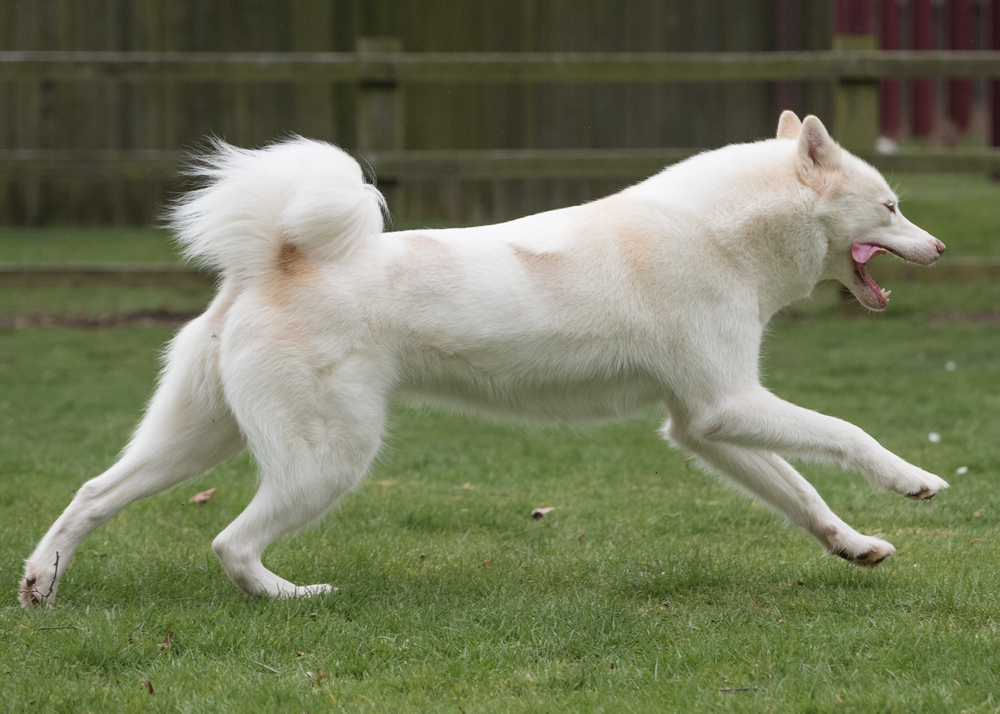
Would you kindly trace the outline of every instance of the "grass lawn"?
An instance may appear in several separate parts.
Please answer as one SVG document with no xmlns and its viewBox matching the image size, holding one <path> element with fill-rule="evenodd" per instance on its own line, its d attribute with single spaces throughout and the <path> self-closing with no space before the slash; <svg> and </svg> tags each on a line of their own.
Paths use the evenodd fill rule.
<svg viewBox="0 0 1000 714">
<path fill-rule="evenodd" d="M 318 525 L 277 542 L 265 553 L 265 565 L 298 583 L 333 582 L 339 591 L 313 600 L 276 602 L 246 598 L 229 582 L 210 549 L 212 538 L 246 506 L 254 491 L 253 466 L 245 455 L 230 460 L 203 478 L 127 508 L 84 543 L 62 581 L 55 609 L 25 614 L 15 603 L 22 561 L 83 482 L 110 465 L 136 421 L 155 380 L 158 356 L 170 330 L 135 325 L 101 330 L 0 328 L 0 565 L 0 711 L 456 711 L 672 711 L 821 712 L 1000 711 L 1000 493 L 995 484 L 1000 465 L 1000 324 L 933 318 L 935 310 L 982 310 L 1000 307 L 1000 290 L 993 286 L 897 286 L 885 318 L 858 321 L 835 318 L 823 290 L 802 320 L 777 320 L 765 348 L 766 384 L 787 400 L 855 422 L 899 455 L 947 478 L 953 487 L 930 503 L 914 503 L 889 493 L 873 498 L 861 476 L 809 465 L 802 469 L 838 514 L 862 532 L 882 535 L 899 553 L 873 572 L 822 556 L 812 540 L 690 466 L 655 435 L 660 416 L 573 430 L 534 431 L 430 411 L 392 410 L 389 444 L 363 486 Z M 903 209 L 962 254 L 992 255 L 987 217 L 1000 189 L 977 178 L 942 202 L 964 202 L 968 221 L 930 225 L 951 182 L 899 179 L 907 193 Z M 118 256 L 92 232 L 0 232 L 0 261 L 169 260 L 162 234 L 141 231 L 117 243 L 149 242 Z M 202 304 L 208 295 L 145 291 L 0 291 L 0 316 L 35 311 L 89 315 L 158 305 L 179 310 Z M 215 498 L 195 507 L 187 498 L 214 486 Z M 75 254 L 65 244 L 78 238 L 92 247 Z M 556 509 L 536 522 L 529 511 L 546 505 Z"/>
<path fill-rule="evenodd" d="M 1000 327 L 902 319 L 871 322 L 823 319 L 778 323 L 766 349 L 768 382 L 782 397 L 856 422 L 902 456 L 947 477 L 953 488 L 931 503 L 913 503 L 892 494 L 872 497 L 860 476 L 812 466 L 804 470 L 838 513 L 863 532 L 883 534 L 900 552 L 875 572 L 821 557 L 811 539 L 702 475 L 655 437 L 656 416 L 574 432 L 495 426 L 434 412 L 393 411 L 390 444 L 365 485 L 318 526 L 275 543 L 264 558 L 269 566 L 299 583 L 333 581 L 340 591 L 311 601 L 277 602 L 249 599 L 232 587 L 210 550 L 211 538 L 249 502 L 255 481 L 247 457 L 236 457 L 197 482 L 129 507 L 85 542 L 63 580 L 56 609 L 27 614 L 14 605 L 20 562 L 84 480 L 107 467 L 126 438 L 154 380 L 156 357 L 168 331 L 138 327 L 93 331 L 55 329 L 6 331 L 0 344 L 0 529 L 0 574 L 7 594 L 0 612 L 0 707 L 10 711 L 386 711 L 424 708 L 448 711 L 826 711 L 994 711 L 1000 704 L 1000 594 L 996 433 L 1000 411 Z M 188 497 L 211 486 L 219 489 L 208 504 L 191 506 Z M 556 509 L 537 522 L 528 513 L 542 505 Z"/>
</svg>

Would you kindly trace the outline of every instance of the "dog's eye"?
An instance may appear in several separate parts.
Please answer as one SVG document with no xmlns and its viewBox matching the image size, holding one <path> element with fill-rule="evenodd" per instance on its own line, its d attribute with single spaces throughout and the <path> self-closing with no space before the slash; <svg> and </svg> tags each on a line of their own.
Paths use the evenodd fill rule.
<svg viewBox="0 0 1000 714">
<path fill-rule="evenodd" d="M 890 213 L 895 214 L 896 212 L 896 204 L 892 201 L 888 201 L 884 204 L 887 209 L 888 209 Z"/>
</svg>

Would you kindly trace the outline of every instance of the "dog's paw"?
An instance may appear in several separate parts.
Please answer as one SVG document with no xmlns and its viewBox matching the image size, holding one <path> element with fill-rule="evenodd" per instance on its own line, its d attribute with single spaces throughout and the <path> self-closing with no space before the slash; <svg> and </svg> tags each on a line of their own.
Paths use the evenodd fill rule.
<svg viewBox="0 0 1000 714">
<path fill-rule="evenodd" d="M 313 597 L 337 591 L 337 588 L 327 584 L 315 584 L 307 586 L 297 586 L 292 589 L 284 589 L 280 591 L 279 597 L 284 599 L 291 598 L 302 598 Z"/>
<path fill-rule="evenodd" d="M 950 487 L 949 484 L 940 478 L 931 474 L 925 472 L 927 477 L 919 487 L 912 488 L 907 492 L 903 493 L 908 499 L 920 501 L 932 499 L 938 493 Z"/>
<path fill-rule="evenodd" d="M 52 582 L 54 574 L 40 572 L 30 564 L 26 566 L 25 576 L 20 583 L 18 597 L 20 603 L 24 609 L 30 610 L 43 605 L 51 605 L 55 596 L 55 589 Z"/>
<path fill-rule="evenodd" d="M 889 543 L 880 539 L 868 536 L 860 536 L 855 540 L 841 544 L 831 549 L 830 553 L 861 567 L 877 567 L 887 558 L 895 553 L 895 548 Z"/>
<path fill-rule="evenodd" d="M 892 490 L 912 500 L 929 500 L 942 491 L 949 488 L 949 484 L 938 476 L 920 469 L 915 469 L 915 474 L 894 479 L 889 486 Z"/>
</svg>

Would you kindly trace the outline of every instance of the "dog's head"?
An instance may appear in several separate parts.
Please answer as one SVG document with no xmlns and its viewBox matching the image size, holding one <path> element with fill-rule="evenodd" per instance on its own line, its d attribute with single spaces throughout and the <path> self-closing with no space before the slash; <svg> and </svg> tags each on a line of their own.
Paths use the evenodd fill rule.
<svg viewBox="0 0 1000 714">
<path fill-rule="evenodd" d="M 862 305 L 871 310 L 880 311 L 886 307 L 888 293 L 880 288 L 865 268 L 867 261 L 875 255 L 888 252 L 905 260 L 925 265 L 934 263 L 945 249 L 943 243 L 905 218 L 900 211 L 897 196 L 875 168 L 844 150 L 832 140 L 822 122 L 812 115 L 801 122 L 791 111 L 784 111 L 779 121 L 777 138 L 796 141 L 795 170 L 798 182 L 815 193 L 813 210 L 827 237 L 828 245 L 824 278 L 838 280 L 848 287 Z"/>
</svg>

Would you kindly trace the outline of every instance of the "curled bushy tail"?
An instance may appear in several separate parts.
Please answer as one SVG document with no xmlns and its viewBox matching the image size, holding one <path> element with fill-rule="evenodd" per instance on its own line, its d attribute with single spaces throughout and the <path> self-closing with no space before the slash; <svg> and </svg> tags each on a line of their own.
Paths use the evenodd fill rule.
<svg viewBox="0 0 1000 714">
<path fill-rule="evenodd" d="M 222 270 L 225 275 L 241 279 L 256 278 L 276 269 L 282 244 L 291 242 L 304 249 L 307 256 L 319 261 L 332 260 L 382 230 L 383 197 L 373 185 L 366 183 L 359 164 L 343 150 L 327 143 L 296 137 L 256 150 L 239 149 L 216 139 L 209 152 L 191 168 L 190 174 L 208 179 L 207 185 L 184 196 L 169 210 L 168 220 L 186 256 Z"/>
</svg>

